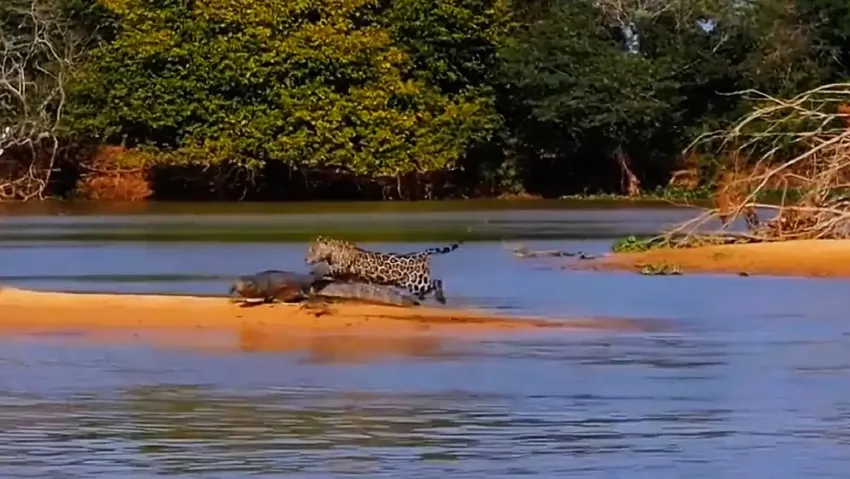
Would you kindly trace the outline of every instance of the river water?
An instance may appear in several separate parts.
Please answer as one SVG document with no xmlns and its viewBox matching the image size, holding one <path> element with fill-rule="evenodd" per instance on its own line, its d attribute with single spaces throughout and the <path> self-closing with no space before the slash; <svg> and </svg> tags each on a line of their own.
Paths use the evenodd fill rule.
<svg viewBox="0 0 850 479">
<path fill-rule="evenodd" d="M 150 342 L 78 341 L 74 334 L 6 337 L 0 341 L 0 469 L 5 477 L 221 477 L 372 477 L 439 478 L 563 477 L 592 478 L 845 477 L 850 467 L 850 325 L 847 321 L 847 282 L 838 280 L 692 275 L 658 277 L 566 270 L 567 259 L 517 259 L 500 242 L 521 240 L 527 247 L 606 252 L 614 236 L 652 231 L 682 219 L 683 210 L 552 210 L 542 211 L 492 211 L 475 213 L 501 239 L 467 243 L 450 255 L 434 257 L 434 273 L 445 280 L 449 305 L 476 306 L 520 315 L 652 318 L 665 326 L 645 332 L 557 332 L 545 337 L 494 338 L 475 343 L 454 341 L 360 359 L 327 357 L 320 351 L 250 351 L 240 347 L 210 349 L 167 347 Z M 224 293 L 230 276 L 269 268 L 302 269 L 304 243 L 116 240 L 68 238 L 67 230 L 102 222 L 116 229 L 155 228 L 164 223 L 259 222 L 290 225 L 305 218 L 240 215 L 179 218 L 167 216 L 19 216 L 2 218 L 4 241 L 0 246 L 0 283 L 28 288 L 136 292 Z M 463 225 L 470 213 L 418 213 L 397 218 L 336 216 L 367 229 L 376 221 Z M 367 242 L 369 248 L 412 252 L 427 243 Z M 8 237 L 38 228 L 41 241 Z M 548 232 L 545 240 L 528 239 L 528 230 Z M 216 341 L 237 344 L 241 333 Z M 319 234 L 326 218 L 318 218 L 312 228 Z"/>
</svg>

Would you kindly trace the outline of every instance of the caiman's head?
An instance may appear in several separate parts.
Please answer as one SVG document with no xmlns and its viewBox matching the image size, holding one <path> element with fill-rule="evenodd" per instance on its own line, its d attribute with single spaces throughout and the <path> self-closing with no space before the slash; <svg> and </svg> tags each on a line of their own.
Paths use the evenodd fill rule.
<svg viewBox="0 0 850 479">
<path fill-rule="evenodd" d="M 229 293 L 232 297 L 235 294 L 245 297 L 250 297 L 255 296 L 258 292 L 259 288 L 257 283 L 251 279 L 245 278 L 239 278 L 234 281 L 231 287 Z"/>
<path fill-rule="evenodd" d="M 326 279 L 332 276 L 330 267 L 328 263 L 323 261 L 321 261 L 313 264 L 310 270 L 310 274 L 315 280 Z"/>
<path fill-rule="evenodd" d="M 347 258 L 358 250 L 355 244 L 347 241 L 330 238 L 322 236 L 319 236 L 310 243 L 305 260 L 306 264 L 314 264 L 323 262 L 330 264 L 341 264 L 345 263 Z"/>
</svg>

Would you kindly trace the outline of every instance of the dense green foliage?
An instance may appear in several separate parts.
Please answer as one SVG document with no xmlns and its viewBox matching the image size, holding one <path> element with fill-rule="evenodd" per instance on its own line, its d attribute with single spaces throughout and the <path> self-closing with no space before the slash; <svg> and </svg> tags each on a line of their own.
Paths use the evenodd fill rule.
<svg viewBox="0 0 850 479">
<path fill-rule="evenodd" d="M 131 142 L 176 150 L 182 158 L 207 163 L 236 160 L 251 168 L 275 160 L 294 167 L 342 169 L 357 175 L 392 175 L 452 168 L 472 142 L 486 140 L 497 122 L 491 95 L 474 94 L 477 85 L 456 87 L 456 71 L 429 71 L 398 41 L 392 28 L 386 25 L 395 17 L 416 16 L 417 2 L 400 2 L 391 8 L 373 0 L 311 2 L 283 0 L 211 0 L 192 2 L 161 0 L 115 0 L 107 4 L 123 26 L 115 39 L 93 53 L 90 67 L 77 90 L 79 105 L 85 108 L 79 124 L 89 134 L 95 134 L 111 142 L 126 134 Z M 439 86 L 440 79 L 451 83 L 453 92 L 445 93 Z M 458 61 L 458 70 L 468 66 Z M 427 46 L 414 40 L 415 47 Z"/>
<path fill-rule="evenodd" d="M 144 149 L 160 169 L 227 165 L 250 173 L 267 191 L 289 188 L 293 172 L 330 174 L 369 180 L 415 176 L 450 185 L 447 193 L 497 193 L 509 190 L 558 195 L 587 191 L 620 191 L 623 171 L 617 159 L 625 159 L 646 190 L 665 184 L 673 171 L 682 167 L 682 149 L 700 133 L 727 124 L 747 109 L 746 99 L 727 93 L 752 88 L 775 94 L 792 94 L 824 82 L 845 79 L 850 59 L 850 4 L 840 0 L 683 0 L 678 2 L 563 0 L 59 0 L 78 27 L 97 37 L 70 81 L 64 124 L 68 140 Z"/>
</svg>

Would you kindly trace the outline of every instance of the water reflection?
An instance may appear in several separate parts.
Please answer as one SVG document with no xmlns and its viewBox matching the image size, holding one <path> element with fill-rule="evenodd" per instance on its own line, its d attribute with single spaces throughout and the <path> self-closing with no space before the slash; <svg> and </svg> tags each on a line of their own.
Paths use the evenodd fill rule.
<svg viewBox="0 0 850 479">
<path fill-rule="evenodd" d="M 151 347 L 159 349 L 186 350 L 213 355 L 255 354 L 270 355 L 290 355 L 298 357 L 303 364 L 369 364 L 385 361 L 416 361 L 455 360 L 468 356 L 471 345 L 468 341 L 424 334 L 408 335 L 362 335 L 355 331 L 342 334 L 325 333 L 295 334 L 283 327 L 268 327 L 249 325 L 241 325 L 234 329 L 202 329 L 196 328 L 161 330 L 154 329 L 146 330 L 123 329 L 107 330 L 8 330 L 3 332 L 3 340 L 10 344 L 29 345 L 95 348 L 102 347 L 129 346 Z M 0 356 L 0 368 L 6 360 Z"/>
<path fill-rule="evenodd" d="M 312 335 L 294 335 L 284 329 L 242 327 L 239 331 L 239 348 L 240 352 L 263 353 L 306 352 L 305 362 L 318 364 L 337 363 L 367 363 L 388 359 L 414 359 L 423 360 L 431 358 L 435 359 L 448 354 L 443 345 L 446 339 L 427 336 L 363 336 L 355 334 L 335 335 L 330 334 Z"/>
<path fill-rule="evenodd" d="M 248 327 L 220 341 L 237 346 L 228 353 L 153 349 L 137 344 L 73 344 L 73 334 L 42 345 L 37 338 L 16 342 L 4 341 L 0 364 L 0 469 L 11 477 L 42 477 L 46 470 L 68 477 L 106 477 L 110 474 L 165 474 L 186 477 L 236 477 L 290 473 L 303 476 L 400 477 L 598 477 L 607 474 L 639 478 L 750 475 L 757 477 L 842 477 L 849 464 L 850 357 L 841 335 L 794 339 L 788 336 L 739 338 L 682 332 L 564 335 L 460 344 L 425 337 L 408 339 L 363 337 L 288 338 L 268 329 Z"/>
<path fill-rule="evenodd" d="M 6 436 L 0 457 L 0 466 L 56 467 L 82 465 L 90 459 L 89 471 L 148 468 L 157 474 L 246 472 L 281 473 L 298 471 L 331 474 L 340 472 L 370 474 L 410 471 L 412 467 L 436 462 L 459 471 L 473 469 L 502 476 L 506 462 L 531 472 L 548 456 L 570 463 L 569 457 L 595 456 L 628 452 L 678 453 L 677 440 L 718 437 L 731 434 L 724 426 L 726 411 L 711 408 L 682 410 L 637 416 L 612 413 L 598 408 L 595 414 L 586 397 L 528 398 L 519 402 L 510 395 L 453 393 L 427 395 L 384 392 L 337 391 L 303 388 L 284 388 L 248 395 L 228 394 L 200 387 L 130 387 L 110 397 L 75 397 L 61 403 L 20 399 L 0 403 L 0 421 Z M 563 405 L 559 411 L 549 410 L 553 398 Z M 580 413 L 590 405 L 590 414 Z"/>
</svg>

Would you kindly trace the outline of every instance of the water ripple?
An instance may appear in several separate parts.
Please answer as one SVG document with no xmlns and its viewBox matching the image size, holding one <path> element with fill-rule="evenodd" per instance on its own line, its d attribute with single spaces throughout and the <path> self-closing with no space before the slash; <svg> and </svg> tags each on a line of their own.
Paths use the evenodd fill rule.
<svg viewBox="0 0 850 479">
<path fill-rule="evenodd" d="M 5 477 L 61 478 L 124 477 L 300 477 L 509 478 L 688 477 L 844 478 L 850 466 L 850 324 L 846 320 L 846 283 L 766 278 L 734 279 L 689 275 L 674 279 L 541 269 L 510 256 L 499 244 L 466 245 L 462 255 L 434 259 L 435 272 L 445 279 L 450 303 L 480 305 L 507 313 L 658 318 L 676 327 L 643 331 L 557 332 L 476 342 L 423 341 L 389 345 L 350 336 L 325 338 L 316 352 L 263 346 L 264 331 L 210 338 L 209 350 L 156 347 L 143 334 L 131 341 L 95 337 L 83 331 L 0 339 L 0 469 Z M 303 265 L 303 248 L 277 245 L 113 245 L 100 248 L 0 249 L 5 276 L 50 288 L 91 289 L 93 280 L 110 280 L 113 291 L 172 290 L 203 294 L 226 290 L 225 276 L 275 267 L 294 269 Z M 535 248 L 603 251 L 606 242 L 528 245 Z M 353 358 L 332 354 L 343 346 L 390 352 Z M 181 346 L 185 339 L 174 332 L 171 345 Z M 409 245 L 382 245 L 388 250 L 407 250 Z M 489 268 L 482 281 L 481 264 Z"/>
</svg>

